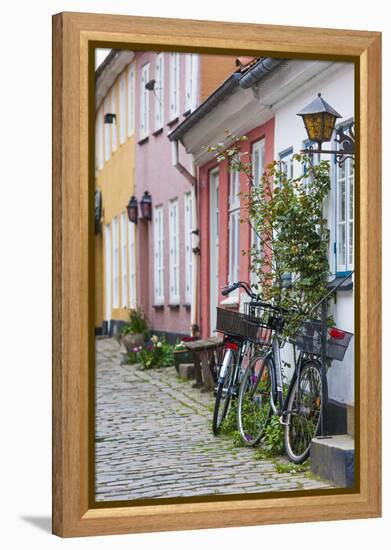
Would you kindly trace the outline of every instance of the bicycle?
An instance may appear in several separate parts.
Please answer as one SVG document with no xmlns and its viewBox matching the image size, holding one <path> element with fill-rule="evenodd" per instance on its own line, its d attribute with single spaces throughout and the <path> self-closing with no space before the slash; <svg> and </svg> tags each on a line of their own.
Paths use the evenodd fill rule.
<svg viewBox="0 0 391 550">
<path fill-rule="evenodd" d="M 284 324 L 284 316 L 288 313 L 263 301 L 245 303 L 245 315 L 249 321 L 258 325 L 259 341 L 262 345 L 261 351 L 252 357 L 241 381 L 238 397 L 237 418 L 238 429 L 244 445 L 256 446 L 264 437 L 266 428 L 273 414 L 278 416 L 281 423 L 284 427 L 284 446 L 289 459 L 294 463 L 301 463 L 308 459 L 312 439 L 318 434 L 320 426 L 323 407 L 322 400 L 327 403 L 328 398 L 327 379 L 322 376 L 321 363 L 319 359 L 321 343 L 321 327 L 319 321 L 305 321 L 294 339 L 289 341 L 293 344 L 294 358 L 294 370 L 288 389 L 284 393 L 280 348 L 287 341 L 282 335 Z M 352 334 L 335 328 L 328 329 L 327 357 L 342 360 L 350 341 Z M 296 359 L 296 344 L 300 351 L 298 359 Z"/>
<path fill-rule="evenodd" d="M 222 347 L 219 356 L 217 370 L 217 384 L 215 390 L 215 401 L 213 414 L 212 427 L 214 435 L 218 434 L 230 408 L 231 400 L 237 396 L 243 370 L 242 365 L 245 357 L 250 357 L 253 352 L 257 331 L 257 327 L 248 323 L 245 317 L 239 312 L 217 307 L 217 313 L 216 330 L 224 334 Z M 240 281 L 223 288 L 222 295 L 226 296 L 238 288 L 243 288 L 252 301 L 258 297 L 251 291 L 249 286 L 246 282 Z"/>
</svg>

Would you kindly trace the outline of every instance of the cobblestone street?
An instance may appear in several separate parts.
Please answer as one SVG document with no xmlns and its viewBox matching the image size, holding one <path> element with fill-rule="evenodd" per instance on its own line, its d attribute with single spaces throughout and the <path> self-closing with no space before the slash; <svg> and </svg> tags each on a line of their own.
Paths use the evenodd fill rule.
<svg viewBox="0 0 391 550">
<path fill-rule="evenodd" d="M 179 380 L 173 367 L 165 369 L 144 371 L 133 365 L 120 365 L 123 350 L 115 339 L 97 339 L 96 396 L 96 501 L 129 500 L 147 498 L 232 494 L 326 488 L 331 486 L 324 482 L 309 478 L 306 473 L 277 473 L 274 460 L 255 460 L 254 449 L 233 447 L 231 439 L 224 437 L 214 437 L 211 430 L 211 407 L 214 396 L 192 388 L 192 383 Z"/>
</svg>

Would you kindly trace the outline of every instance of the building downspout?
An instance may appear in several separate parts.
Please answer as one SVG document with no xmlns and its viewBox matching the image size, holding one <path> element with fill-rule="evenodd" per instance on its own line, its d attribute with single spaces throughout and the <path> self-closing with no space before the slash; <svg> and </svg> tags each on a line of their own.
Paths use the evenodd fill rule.
<svg viewBox="0 0 391 550">
<path fill-rule="evenodd" d="M 191 241 L 192 251 L 192 279 L 191 318 L 190 335 L 194 337 L 199 335 L 198 316 L 198 279 L 199 247 L 198 211 L 197 204 L 197 197 L 196 186 L 197 182 L 196 177 L 187 170 L 179 161 L 179 144 L 177 140 L 171 141 L 172 147 L 172 164 L 187 180 L 191 184 L 192 210 L 192 237 Z"/>
</svg>

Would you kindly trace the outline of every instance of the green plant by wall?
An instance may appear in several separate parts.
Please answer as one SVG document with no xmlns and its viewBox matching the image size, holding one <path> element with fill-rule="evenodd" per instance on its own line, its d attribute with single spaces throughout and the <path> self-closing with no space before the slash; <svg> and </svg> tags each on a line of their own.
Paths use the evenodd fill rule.
<svg viewBox="0 0 391 550">
<path fill-rule="evenodd" d="M 173 354 L 173 346 L 172 346 L 166 342 L 164 337 L 159 338 L 155 335 L 151 337 L 151 344 L 143 347 L 139 353 L 139 357 L 142 368 L 147 369 L 168 367 L 174 365 Z"/>
<path fill-rule="evenodd" d="M 143 334 L 145 338 L 148 334 L 149 328 L 149 322 L 145 313 L 139 308 L 135 309 L 131 309 L 129 313 L 129 321 L 125 323 L 122 329 L 122 334 Z"/>
<path fill-rule="evenodd" d="M 326 293 L 326 280 L 330 272 L 328 261 L 329 233 L 323 213 L 323 204 L 330 190 L 329 161 L 322 161 L 318 164 L 314 164 L 309 156 L 293 154 L 293 162 L 300 164 L 300 176 L 293 178 L 288 177 L 283 164 L 277 160 L 270 163 L 259 181 L 253 181 L 253 166 L 246 154 L 240 151 L 240 141 L 247 140 L 246 136 L 236 137 L 227 130 L 225 140 L 212 147 L 206 147 L 208 151 L 213 152 L 218 162 L 228 160 L 230 171 L 239 171 L 246 174 L 248 181 L 248 191 L 242 194 L 245 206 L 242 211 L 241 222 L 248 222 L 258 237 L 258 243 L 250 248 L 251 269 L 256 275 L 258 282 L 254 287 L 264 301 L 270 301 L 289 312 L 284 328 L 286 335 L 293 335 L 305 317 L 318 317 L 319 313 L 312 310 Z"/>
</svg>

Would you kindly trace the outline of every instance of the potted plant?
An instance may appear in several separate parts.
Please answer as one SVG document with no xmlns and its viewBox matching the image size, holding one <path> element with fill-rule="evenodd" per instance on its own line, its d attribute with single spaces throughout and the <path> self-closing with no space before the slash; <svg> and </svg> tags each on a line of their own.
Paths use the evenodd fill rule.
<svg viewBox="0 0 391 550">
<path fill-rule="evenodd" d="M 179 373 L 179 365 L 186 363 L 193 363 L 193 356 L 191 351 L 186 348 L 185 341 L 193 341 L 196 339 L 193 337 L 185 337 L 181 341 L 177 341 L 173 351 L 174 361 L 174 365 L 177 372 Z"/>
<path fill-rule="evenodd" d="M 139 308 L 130 310 L 129 315 L 129 321 L 125 323 L 121 331 L 121 339 L 128 353 L 132 352 L 134 348 L 142 345 L 148 333 L 149 327 L 148 319 L 143 311 Z"/>
</svg>

